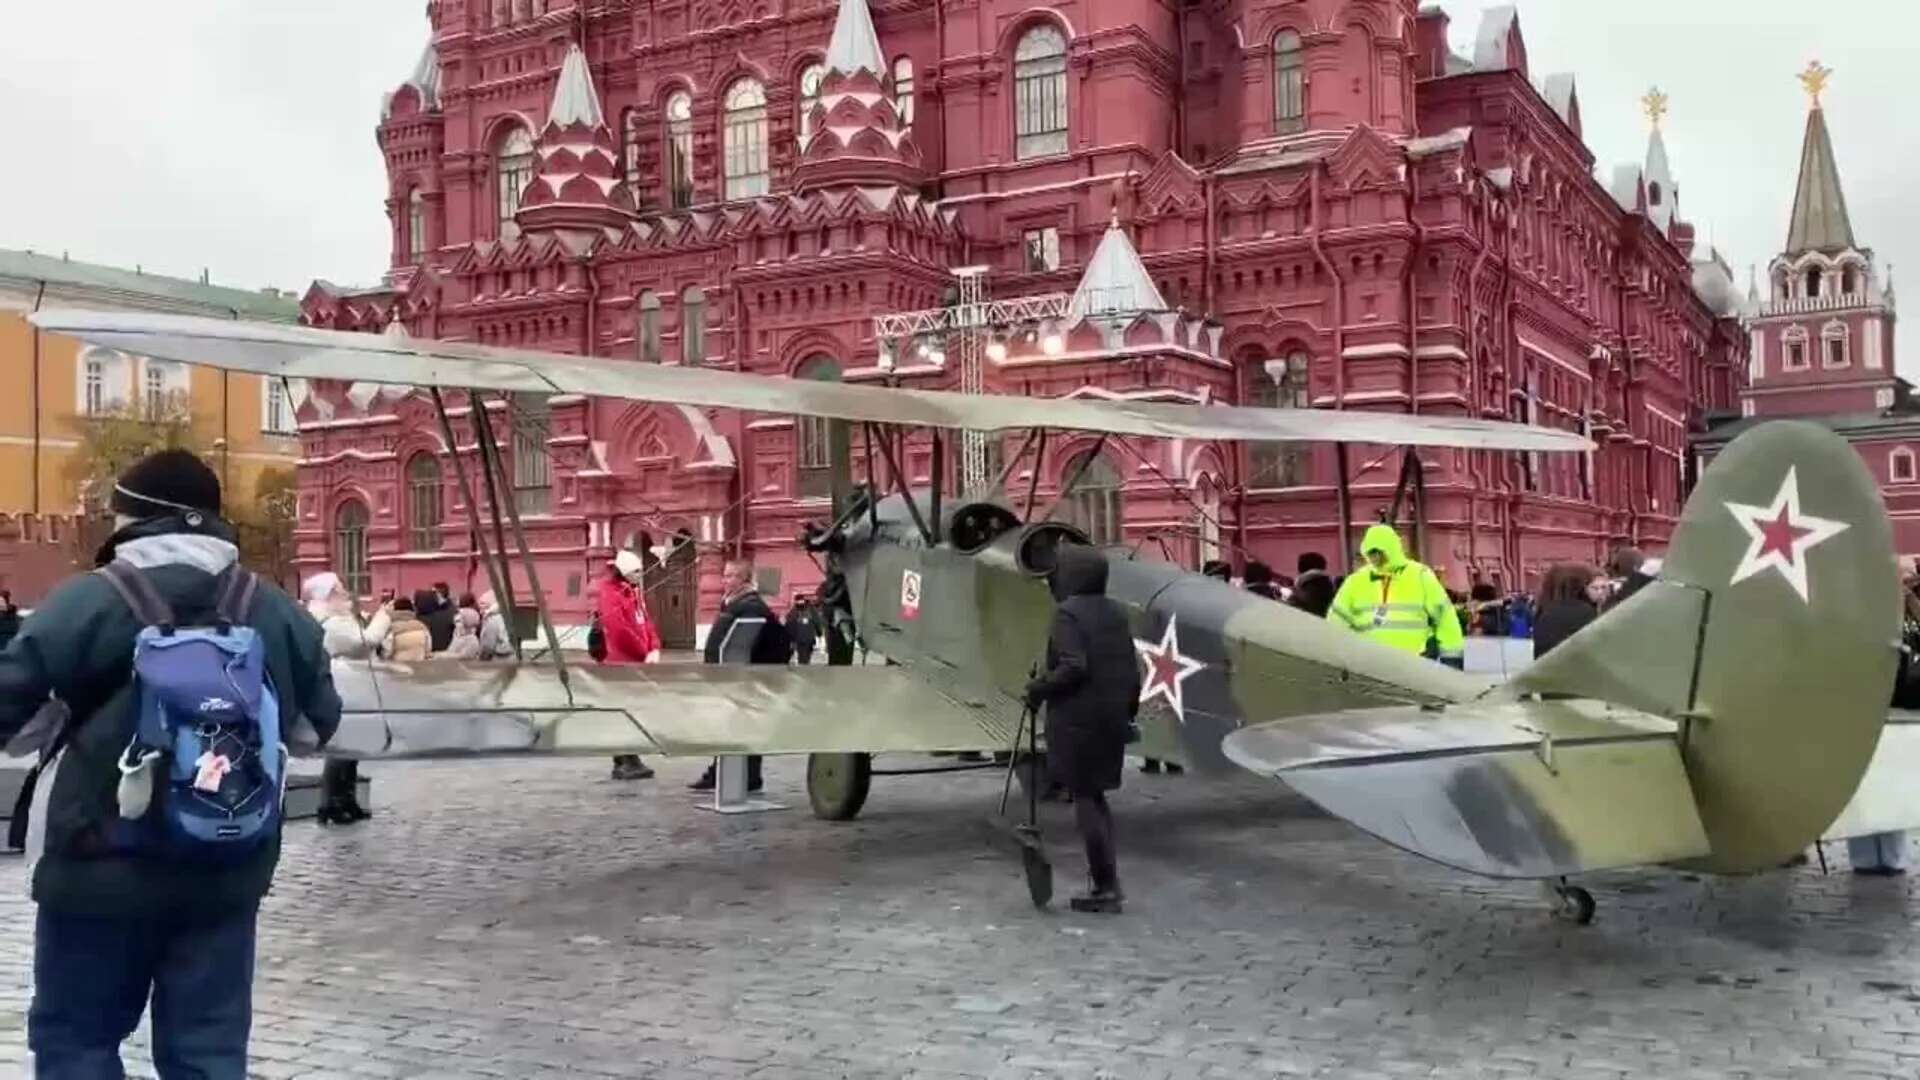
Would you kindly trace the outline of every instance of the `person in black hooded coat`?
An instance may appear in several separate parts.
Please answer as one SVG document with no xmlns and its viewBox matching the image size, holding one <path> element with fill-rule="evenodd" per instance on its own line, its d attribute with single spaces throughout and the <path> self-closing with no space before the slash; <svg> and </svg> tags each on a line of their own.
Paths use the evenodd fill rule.
<svg viewBox="0 0 1920 1080">
<path fill-rule="evenodd" d="M 1026 700 L 1031 707 L 1046 706 L 1047 763 L 1054 779 L 1073 794 L 1077 823 L 1086 847 L 1092 890 L 1072 900 L 1074 911 L 1119 912 L 1121 903 L 1111 817 L 1104 793 L 1120 788 L 1124 756 L 1140 696 L 1140 673 L 1126 610 L 1105 596 L 1109 563 L 1099 552 L 1081 546 L 1061 546 L 1050 582 L 1057 603 L 1050 630 L 1044 669 L 1026 686 Z"/>
</svg>

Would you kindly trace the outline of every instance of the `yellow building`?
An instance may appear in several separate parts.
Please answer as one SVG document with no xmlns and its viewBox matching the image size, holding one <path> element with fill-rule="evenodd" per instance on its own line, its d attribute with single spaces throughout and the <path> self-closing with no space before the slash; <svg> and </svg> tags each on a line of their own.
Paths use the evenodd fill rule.
<svg viewBox="0 0 1920 1080">
<path fill-rule="evenodd" d="M 298 320 L 298 299 L 275 290 L 249 291 L 0 248 L 0 515 L 72 515 L 83 509 L 76 462 L 89 416 L 153 413 L 186 405 L 191 410 L 193 441 L 221 476 L 230 509 L 250 504 L 264 469 L 293 469 L 298 453 L 293 404 L 278 381 L 134 356 L 38 331 L 26 318 L 32 310 L 62 308 L 158 312 L 282 322 Z"/>
</svg>

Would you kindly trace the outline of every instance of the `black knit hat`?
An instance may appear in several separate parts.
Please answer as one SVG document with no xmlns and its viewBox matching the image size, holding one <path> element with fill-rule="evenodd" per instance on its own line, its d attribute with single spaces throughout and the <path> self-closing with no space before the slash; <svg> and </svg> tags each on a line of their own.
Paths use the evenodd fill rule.
<svg viewBox="0 0 1920 1080">
<path fill-rule="evenodd" d="M 221 488 L 217 475 L 192 452 L 182 449 L 165 449 L 150 454 L 123 472 L 116 482 L 110 505 L 116 514 L 142 519 L 181 514 L 218 517 L 221 509 Z"/>
</svg>

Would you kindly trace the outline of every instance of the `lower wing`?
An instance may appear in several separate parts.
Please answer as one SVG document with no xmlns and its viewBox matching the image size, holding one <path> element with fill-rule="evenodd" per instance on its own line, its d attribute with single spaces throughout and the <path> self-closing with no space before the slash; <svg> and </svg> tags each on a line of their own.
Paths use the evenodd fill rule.
<svg viewBox="0 0 1920 1080">
<path fill-rule="evenodd" d="M 1544 878 L 1700 857 L 1709 847 L 1680 754 L 1676 726 L 1666 719 L 1589 700 L 1480 702 L 1435 708 L 1403 707 L 1352 711 L 1291 719 L 1242 729 L 1228 737 L 1223 748 L 1230 759 L 1252 771 L 1280 779 L 1326 810 L 1389 843 L 1457 869 L 1503 878 Z"/>
<path fill-rule="evenodd" d="M 646 753 L 680 755 L 962 751 L 1006 749 L 1011 743 L 1019 706 L 997 695 L 971 701 L 952 688 L 935 689 L 903 667 L 618 665 L 570 666 L 565 684 L 553 665 L 468 663 L 440 660 L 411 665 L 336 661 L 333 679 L 346 707 L 340 728 L 327 747 L 329 755 L 365 759 L 420 758 L 481 755 Z"/>
</svg>

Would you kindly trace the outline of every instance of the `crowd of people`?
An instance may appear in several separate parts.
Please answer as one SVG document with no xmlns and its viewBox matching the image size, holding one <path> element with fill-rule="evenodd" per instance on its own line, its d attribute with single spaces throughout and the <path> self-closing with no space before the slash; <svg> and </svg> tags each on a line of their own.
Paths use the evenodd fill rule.
<svg viewBox="0 0 1920 1080">
<path fill-rule="evenodd" d="M 434 655 L 471 660 L 503 659 L 515 655 L 504 616 L 494 592 L 461 595 L 456 603 L 445 581 L 406 597 L 389 594 L 365 618 L 355 609 L 355 600 L 336 573 L 322 572 L 306 579 L 301 591 L 308 612 L 320 627 L 325 650 L 330 658 L 363 659 L 371 657 L 409 663 L 423 661 Z M 317 818 L 323 824 L 354 824 L 371 816 L 358 799 L 358 763 L 343 759 L 329 759 L 323 766 L 322 799 Z"/>
</svg>

